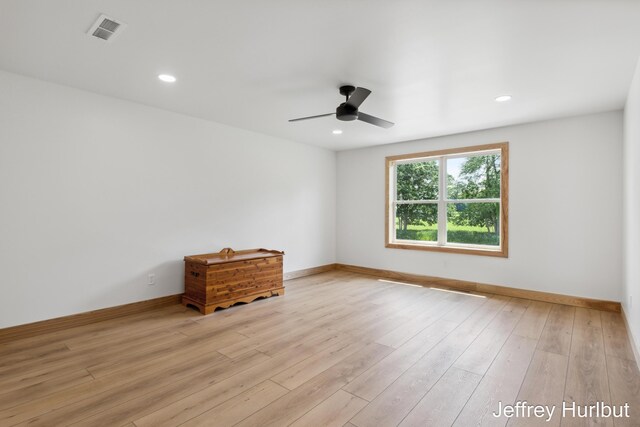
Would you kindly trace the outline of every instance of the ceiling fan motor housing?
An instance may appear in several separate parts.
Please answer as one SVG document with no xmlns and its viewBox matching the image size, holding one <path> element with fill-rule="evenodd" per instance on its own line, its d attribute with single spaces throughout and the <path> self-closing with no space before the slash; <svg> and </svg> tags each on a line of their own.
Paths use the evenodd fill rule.
<svg viewBox="0 0 640 427">
<path fill-rule="evenodd" d="M 337 107 L 336 112 L 336 118 L 342 121 L 352 121 L 358 119 L 358 109 L 348 104 L 342 103 Z"/>
</svg>

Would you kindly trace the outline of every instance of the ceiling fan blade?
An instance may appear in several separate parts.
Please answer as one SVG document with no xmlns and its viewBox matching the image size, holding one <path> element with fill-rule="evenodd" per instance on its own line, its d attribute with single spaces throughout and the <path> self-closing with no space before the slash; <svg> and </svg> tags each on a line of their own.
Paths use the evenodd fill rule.
<svg viewBox="0 0 640 427">
<path fill-rule="evenodd" d="M 357 87 L 346 102 L 346 104 L 356 108 L 358 108 L 371 93 L 371 91 L 367 89 L 362 87 Z"/>
<path fill-rule="evenodd" d="M 374 125 L 384 128 L 390 128 L 395 125 L 393 124 L 395 123 L 391 122 L 360 112 L 358 114 L 358 120 Z"/>
<path fill-rule="evenodd" d="M 324 117 L 328 116 L 335 115 L 335 112 L 331 113 L 305 117 L 293 119 L 290 119 L 289 122 L 293 122 L 306 120 Z"/>
</svg>

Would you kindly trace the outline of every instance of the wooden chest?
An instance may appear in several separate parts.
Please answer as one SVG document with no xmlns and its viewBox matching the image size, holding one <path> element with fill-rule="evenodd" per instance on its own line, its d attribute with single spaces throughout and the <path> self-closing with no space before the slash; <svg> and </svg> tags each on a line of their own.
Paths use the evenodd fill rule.
<svg viewBox="0 0 640 427">
<path fill-rule="evenodd" d="M 226 308 L 238 302 L 250 302 L 260 297 L 269 297 L 275 295 L 284 295 L 283 276 L 283 258 L 284 252 L 264 249 L 255 249 L 236 251 L 226 247 L 219 253 L 185 256 L 185 293 L 181 302 L 186 306 L 190 305 L 196 308 L 203 314 L 211 314 L 217 307 Z"/>
</svg>

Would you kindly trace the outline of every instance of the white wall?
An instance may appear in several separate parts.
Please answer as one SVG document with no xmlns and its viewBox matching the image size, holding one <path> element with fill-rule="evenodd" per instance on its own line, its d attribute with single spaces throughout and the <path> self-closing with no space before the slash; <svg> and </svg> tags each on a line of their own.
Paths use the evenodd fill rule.
<svg viewBox="0 0 640 427">
<path fill-rule="evenodd" d="M 571 295 L 619 301 L 622 293 L 622 241 L 621 232 L 622 210 L 622 115 L 620 111 L 600 114 L 514 126 L 338 153 L 338 193 L 337 254 L 338 262 L 363 266 Z M 384 248 L 384 178 L 385 156 L 456 147 L 462 147 L 502 141 L 510 141 L 510 158 L 509 255 L 507 259 L 489 257 Z"/>
<path fill-rule="evenodd" d="M 624 261 L 624 286 L 623 307 L 636 344 L 640 346 L 640 61 L 639 61 L 629 93 L 624 112 Z"/>
<path fill-rule="evenodd" d="M 249 132 L 153 108 L 0 72 L 0 328 L 183 292 L 183 255 L 215 251 L 227 246 L 239 249 L 262 247 L 285 250 L 285 272 L 335 262 L 335 152 Z M 155 273 L 157 286 L 146 285 L 148 273 Z"/>
</svg>

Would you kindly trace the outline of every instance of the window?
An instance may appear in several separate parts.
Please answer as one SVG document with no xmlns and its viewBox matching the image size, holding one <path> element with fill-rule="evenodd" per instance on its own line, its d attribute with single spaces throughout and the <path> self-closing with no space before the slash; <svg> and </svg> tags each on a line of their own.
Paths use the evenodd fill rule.
<svg viewBox="0 0 640 427">
<path fill-rule="evenodd" d="M 387 157 L 386 162 L 386 247 L 461 253 L 504 257 L 508 257 L 508 143 L 500 143 L 479 146 Z"/>
</svg>

